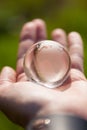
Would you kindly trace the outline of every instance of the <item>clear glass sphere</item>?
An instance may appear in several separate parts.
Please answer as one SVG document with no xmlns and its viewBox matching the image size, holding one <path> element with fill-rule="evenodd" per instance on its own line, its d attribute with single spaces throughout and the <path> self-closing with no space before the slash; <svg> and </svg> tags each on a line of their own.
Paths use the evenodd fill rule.
<svg viewBox="0 0 87 130">
<path fill-rule="evenodd" d="M 41 41 L 35 44 L 30 48 L 29 49 L 26 54 L 24 58 L 24 69 L 27 76 L 30 81 L 33 81 L 42 85 L 49 88 L 54 88 L 60 86 L 66 79 L 68 75 L 70 68 L 70 58 L 68 53 L 64 46 L 57 42 L 49 40 L 43 40 L 45 41 Z"/>
</svg>

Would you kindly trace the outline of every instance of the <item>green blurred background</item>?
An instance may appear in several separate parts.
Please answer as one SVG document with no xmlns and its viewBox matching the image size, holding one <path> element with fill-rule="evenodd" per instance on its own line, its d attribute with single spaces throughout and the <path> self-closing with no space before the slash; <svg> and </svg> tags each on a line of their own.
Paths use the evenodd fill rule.
<svg viewBox="0 0 87 130">
<path fill-rule="evenodd" d="M 87 10 L 87 0 L 0 0 L 0 70 L 3 66 L 7 65 L 10 66 L 14 68 L 16 67 L 16 58 L 18 45 L 19 39 L 19 35 L 22 25 L 26 22 L 36 18 L 41 18 L 46 21 L 48 33 L 48 37 L 49 39 L 51 38 L 50 35 L 51 31 L 55 28 L 61 28 L 65 29 L 67 33 L 71 32 L 72 31 L 78 31 L 81 35 L 83 39 L 84 43 L 84 64 L 85 74 L 87 77 L 87 58 L 86 60 L 87 54 Z M 15 125 L 11 122 L 1 113 L 0 114 L 0 130 L 23 130 L 22 128 L 16 125 Z"/>
</svg>

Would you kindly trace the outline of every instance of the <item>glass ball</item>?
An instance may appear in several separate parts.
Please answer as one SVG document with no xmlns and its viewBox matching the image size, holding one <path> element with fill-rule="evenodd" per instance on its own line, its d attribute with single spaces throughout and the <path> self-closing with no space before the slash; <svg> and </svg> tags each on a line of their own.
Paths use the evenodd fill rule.
<svg viewBox="0 0 87 130">
<path fill-rule="evenodd" d="M 70 68 L 70 58 L 66 48 L 58 42 L 49 40 L 45 40 L 43 41 L 39 41 L 39 42 L 32 45 L 29 49 L 25 55 L 24 60 L 24 69 L 25 73 L 27 76 L 29 81 L 32 81 L 42 85 L 49 88 L 54 88 L 59 86 L 67 79 Z"/>
</svg>

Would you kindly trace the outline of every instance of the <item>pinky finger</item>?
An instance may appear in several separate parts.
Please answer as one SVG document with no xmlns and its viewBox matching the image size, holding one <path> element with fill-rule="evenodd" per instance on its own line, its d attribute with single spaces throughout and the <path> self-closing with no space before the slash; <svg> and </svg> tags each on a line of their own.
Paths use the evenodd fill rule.
<svg viewBox="0 0 87 130">
<path fill-rule="evenodd" d="M 79 70 L 83 72 L 84 68 L 83 70 L 83 42 L 81 37 L 79 33 L 75 32 L 71 32 L 68 36 L 68 37 L 69 51 L 71 59 L 72 68 L 74 68 Z"/>
</svg>

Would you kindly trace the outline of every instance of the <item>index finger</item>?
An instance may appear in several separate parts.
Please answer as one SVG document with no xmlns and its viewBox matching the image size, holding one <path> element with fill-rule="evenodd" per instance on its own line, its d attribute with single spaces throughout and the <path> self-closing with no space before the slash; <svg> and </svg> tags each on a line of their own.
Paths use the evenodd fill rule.
<svg viewBox="0 0 87 130">
<path fill-rule="evenodd" d="M 31 46 L 35 41 L 36 37 L 36 28 L 34 23 L 33 22 L 29 22 L 25 24 L 22 29 L 20 36 L 20 40 L 18 52 L 17 67 L 17 75 L 21 74 L 23 71 L 24 73 L 23 66 L 24 55 L 26 52 Z"/>
<path fill-rule="evenodd" d="M 20 39 L 18 54 L 17 67 L 17 77 L 18 81 L 22 79 L 23 79 L 24 76 L 25 78 L 24 73 L 24 68 L 23 66 L 24 56 L 26 52 L 32 45 L 33 44 L 41 40 L 45 40 L 46 38 L 46 26 L 44 21 L 40 19 L 36 19 L 31 22 L 27 22 L 29 23 L 25 24 L 21 32 Z M 21 78 L 19 78 L 20 76 Z M 22 77 L 21 76 L 22 74 Z"/>
</svg>

